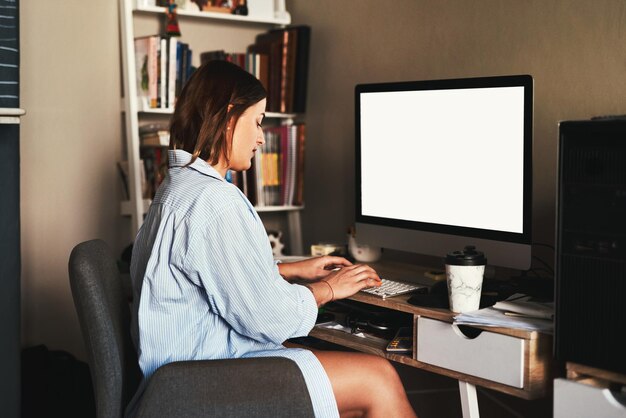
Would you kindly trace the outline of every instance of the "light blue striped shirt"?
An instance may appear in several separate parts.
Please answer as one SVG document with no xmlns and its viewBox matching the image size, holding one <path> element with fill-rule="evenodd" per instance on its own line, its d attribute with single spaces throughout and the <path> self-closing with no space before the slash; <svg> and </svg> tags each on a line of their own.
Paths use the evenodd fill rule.
<svg viewBox="0 0 626 418">
<path fill-rule="evenodd" d="M 147 380 L 158 367 L 173 361 L 248 357 L 279 356 L 293 359 L 302 371 L 318 417 L 338 417 L 338 412 L 330 382 L 317 358 L 309 350 L 285 348 L 282 343 L 289 338 L 307 335 L 315 324 L 317 305 L 311 292 L 304 286 L 288 283 L 279 274 L 263 224 L 249 201 L 237 187 L 225 181 L 215 169 L 199 158 L 185 168 L 192 156 L 183 150 L 169 151 L 169 174 L 158 191 L 135 241 L 131 265 L 133 289 L 132 330 L 141 370 Z"/>
</svg>

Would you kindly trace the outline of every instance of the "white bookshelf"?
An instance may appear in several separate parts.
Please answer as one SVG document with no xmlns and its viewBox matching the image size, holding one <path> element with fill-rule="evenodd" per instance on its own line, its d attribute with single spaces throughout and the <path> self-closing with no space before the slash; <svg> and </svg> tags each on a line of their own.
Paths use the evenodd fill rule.
<svg viewBox="0 0 626 418">
<path fill-rule="evenodd" d="M 131 240 L 135 236 L 143 221 L 143 217 L 152 201 L 142 197 L 139 125 L 140 118 L 168 118 L 173 112 L 173 108 L 143 109 L 137 97 L 134 42 L 135 36 L 135 15 L 146 15 L 155 20 L 164 18 L 165 8 L 154 6 L 154 0 L 119 0 L 120 14 L 120 30 L 122 50 L 122 63 L 124 96 L 122 100 L 122 109 L 124 113 L 126 146 L 126 151 L 128 162 L 128 188 L 130 198 L 120 204 L 120 214 L 131 217 Z M 255 9 L 249 4 L 250 16 L 241 16 L 224 13 L 176 9 L 184 40 L 185 23 L 186 19 L 203 20 L 202 24 L 210 25 L 215 23 L 232 25 L 233 29 L 251 25 L 271 27 L 281 27 L 290 23 L 291 19 L 285 8 L 285 0 L 256 0 L 259 14 L 254 14 Z M 293 254 L 303 254 L 300 215 L 303 206 L 266 206 L 257 208 L 258 212 L 284 212 L 287 218 L 289 240 Z M 298 115 L 267 112 L 265 118 L 278 120 L 281 124 L 291 124 Z"/>
</svg>

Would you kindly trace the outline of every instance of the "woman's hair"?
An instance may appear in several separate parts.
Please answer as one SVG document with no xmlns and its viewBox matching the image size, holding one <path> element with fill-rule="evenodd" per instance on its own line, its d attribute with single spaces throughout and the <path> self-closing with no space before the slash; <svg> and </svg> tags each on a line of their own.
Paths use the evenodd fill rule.
<svg viewBox="0 0 626 418">
<path fill-rule="evenodd" d="M 246 109 L 265 98 L 267 93 L 259 80 L 246 71 L 234 64 L 224 61 L 213 60 L 206 63 L 198 68 L 187 81 L 177 101 L 170 128 L 170 149 L 182 149 L 192 154 L 191 164 L 198 157 L 212 165 L 216 164 L 223 155 L 228 162 L 230 156 L 231 144 L 226 133 L 229 122 L 232 118 L 233 130 L 238 119 Z"/>
</svg>

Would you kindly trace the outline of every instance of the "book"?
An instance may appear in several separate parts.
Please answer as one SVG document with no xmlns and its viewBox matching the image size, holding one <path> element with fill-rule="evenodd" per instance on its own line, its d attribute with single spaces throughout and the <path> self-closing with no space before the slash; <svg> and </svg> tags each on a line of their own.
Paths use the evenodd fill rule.
<svg viewBox="0 0 626 418">
<path fill-rule="evenodd" d="M 141 146 L 166 147 L 170 147 L 169 146 L 170 135 L 168 131 L 158 131 L 160 132 L 151 133 L 143 135 L 140 138 Z"/>
<path fill-rule="evenodd" d="M 176 89 L 177 67 L 178 43 L 178 39 L 172 35 L 168 40 L 168 51 L 167 74 L 167 100 L 166 107 L 173 108 L 175 104 L 176 98 Z"/>
<path fill-rule="evenodd" d="M 261 55 L 259 66 L 267 69 L 267 77 L 264 70 L 259 71 L 257 76 L 262 82 L 268 93 L 268 110 L 274 112 L 291 113 L 304 112 L 306 103 L 310 34 L 311 30 L 309 26 L 302 25 L 279 29 L 275 29 L 257 36 L 254 43 L 247 48 L 247 53 L 255 53 Z"/>
<path fill-rule="evenodd" d="M 178 41 L 176 47 L 176 65 L 175 94 L 175 98 L 179 97 L 180 93 L 182 89 L 183 80 L 182 76 L 183 68 L 183 59 L 184 49 L 187 44 L 182 42 Z"/>
<path fill-rule="evenodd" d="M 156 34 L 151 36 L 139 37 L 134 39 L 135 53 L 135 63 L 137 86 L 137 92 L 140 108 L 145 109 L 153 108 L 157 106 L 157 67 L 159 43 L 159 38 Z"/>
<path fill-rule="evenodd" d="M 267 101 L 267 109 L 271 112 L 280 112 L 280 94 L 281 84 L 280 75 L 282 56 L 282 29 L 275 31 L 271 31 L 257 35 L 254 44 L 248 46 L 247 52 L 261 54 L 267 56 L 268 67 L 267 78 L 267 85 L 266 89 L 268 94 Z"/>
<path fill-rule="evenodd" d="M 297 182 L 297 125 L 285 126 L 285 136 L 287 137 L 288 151 L 288 165 L 287 172 L 288 180 L 286 205 L 294 205 L 296 192 Z"/>
<path fill-rule="evenodd" d="M 146 186 L 143 197 L 149 199 L 153 198 L 159 186 L 167 174 L 168 167 L 167 152 L 161 147 L 141 147 L 140 152 L 145 170 Z"/>
<path fill-rule="evenodd" d="M 226 60 L 227 55 L 226 54 L 224 50 L 210 50 L 212 51 L 208 51 L 200 53 L 200 59 L 201 65 L 204 64 L 209 61 L 216 60 Z"/>
<path fill-rule="evenodd" d="M 268 85 L 269 81 L 268 77 L 269 67 L 269 63 L 267 54 L 259 53 L 255 54 L 256 60 L 256 75 L 259 80 L 266 90 L 268 92 Z"/>
<path fill-rule="evenodd" d="M 293 104 L 292 111 L 295 113 L 304 113 L 306 109 L 308 70 L 309 54 L 311 30 L 309 26 L 302 25 L 289 29 L 297 31 L 297 54 L 295 60 L 295 76 L 293 96 Z"/>
<path fill-rule="evenodd" d="M 297 124 L 297 143 L 296 172 L 296 187 L 295 196 L 292 203 L 297 206 L 300 206 L 304 204 L 304 187 L 305 153 L 306 131 L 306 126 L 303 124 Z"/>
<path fill-rule="evenodd" d="M 159 108 L 167 108 L 167 56 L 168 58 L 167 47 L 168 43 L 166 37 L 161 37 L 160 42 L 158 59 L 159 67 L 158 84 L 159 88 L 158 95 L 158 100 L 157 100 Z"/>
<path fill-rule="evenodd" d="M 177 48 L 176 59 L 177 63 L 176 68 L 175 97 L 179 96 L 185 84 L 195 69 L 192 65 L 192 58 L 193 54 L 188 43 L 177 41 Z"/>
<path fill-rule="evenodd" d="M 293 95 L 295 79 L 295 67 L 297 48 L 297 31 L 288 29 L 289 30 L 281 30 L 282 36 L 282 46 L 280 70 L 280 98 L 279 111 L 283 113 L 293 112 Z"/>
</svg>

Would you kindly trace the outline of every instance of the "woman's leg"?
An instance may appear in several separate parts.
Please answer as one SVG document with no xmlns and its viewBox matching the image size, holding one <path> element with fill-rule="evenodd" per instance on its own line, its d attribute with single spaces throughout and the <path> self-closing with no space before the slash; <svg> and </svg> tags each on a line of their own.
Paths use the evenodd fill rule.
<svg viewBox="0 0 626 418">
<path fill-rule="evenodd" d="M 371 354 L 347 352 L 321 351 L 313 351 L 323 366 L 331 382 L 341 417 L 363 416 L 368 417 L 412 417 L 416 416 L 407 398 L 401 381 L 392 365 L 385 359 Z"/>
</svg>

